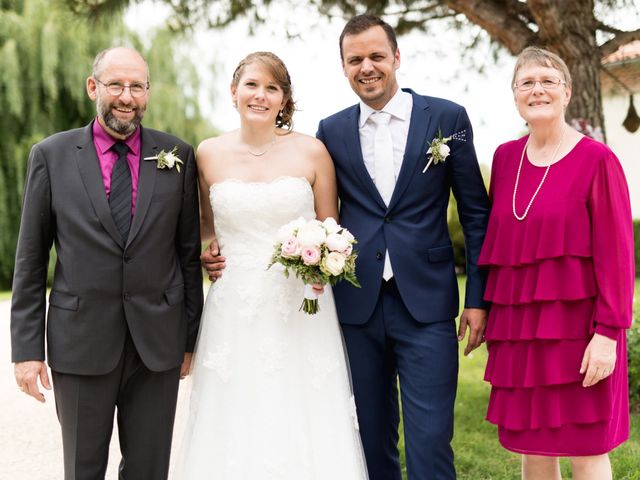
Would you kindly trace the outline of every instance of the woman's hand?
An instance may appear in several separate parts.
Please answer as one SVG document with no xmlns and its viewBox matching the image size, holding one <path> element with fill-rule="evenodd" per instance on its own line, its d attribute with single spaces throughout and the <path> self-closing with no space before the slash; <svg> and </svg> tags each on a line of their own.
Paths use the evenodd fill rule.
<svg viewBox="0 0 640 480">
<path fill-rule="evenodd" d="M 583 381 L 583 387 L 589 387 L 608 377 L 614 371 L 616 360 L 616 341 L 605 336 L 595 333 L 585 350 L 580 369 L 581 374 L 586 374 Z"/>
<path fill-rule="evenodd" d="M 314 293 L 317 295 L 322 295 L 324 292 L 324 285 L 322 284 L 317 283 L 311 285 Z"/>
</svg>

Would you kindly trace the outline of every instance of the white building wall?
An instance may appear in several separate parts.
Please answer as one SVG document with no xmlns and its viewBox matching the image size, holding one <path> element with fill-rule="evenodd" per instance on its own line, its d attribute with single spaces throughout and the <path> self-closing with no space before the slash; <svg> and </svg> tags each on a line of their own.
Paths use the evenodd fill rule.
<svg viewBox="0 0 640 480">
<path fill-rule="evenodd" d="M 629 186 L 633 218 L 640 218 L 640 129 L 633 133 L 629 132 L 621 125 L 627 115 L 629 104 L 629 96 L 611 96 L 603 99 L 603 107 L 608 144 L 621 161 Z M 640 114 L 640 98 L 636 97 L 634 102 L 636 109 Z"/>
</svg>

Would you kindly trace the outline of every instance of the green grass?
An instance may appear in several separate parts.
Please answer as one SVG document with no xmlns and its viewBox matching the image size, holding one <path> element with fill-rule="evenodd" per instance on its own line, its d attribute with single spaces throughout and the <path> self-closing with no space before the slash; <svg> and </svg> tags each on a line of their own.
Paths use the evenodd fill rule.
<svg viewBox="0 0 640 480">
<path fill-rule="evenodd" d="M 488 402 L 490 387 L 483 379 L 487 355 L 485 347 L 481 347 L 467 357 L 462 356 L 462 347 L 460 351 L 460 368 L 458 389 L 455 410 L 455 432 L 453 442 L 458 480 L 520 480 L 520 456 L 504 449 L 498 442 L 497 428 L 484 419 Z M 633 415 L 631 421 L 631 432 L 630 439 L 610 454 L 613 469 L 613 477 L 617 480 L 640 480 L 640 416 Z M 561 460 L 563 478 L 567 479 L 571 478 L 568 460 Z M 402 453 L 403 476 L 406 480 L 406 471 L 404 467 L 404 454 Z M 459 280 L 461 285 L 461 297 L 463 296 L 464 278 Z M 635 290 L 640 293 L 638 281 Z M 405 446 L 401 437 L 400 446 Z"/>
<path fill-rule="evenodd" d="M 11 291 L 0 291 L 0 301 L 9 300 L 11 297 Z"/>
</svg>

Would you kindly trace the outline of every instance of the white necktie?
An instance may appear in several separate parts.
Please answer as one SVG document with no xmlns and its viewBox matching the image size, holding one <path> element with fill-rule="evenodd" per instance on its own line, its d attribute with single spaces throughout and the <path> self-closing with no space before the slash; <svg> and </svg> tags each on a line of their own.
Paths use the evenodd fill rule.
<svg viewBox="0 0 640 480">
<path fill-rule="evenodd" d="M 374 180 L 378 190 L 386 204 L 388 205 L 392 195 L 395 185 L 395 180 L 393 154 L 393 145 L 389 122 L 391 117 L 389 113 L 385 112 L 376 112 L 370 117 L 376 125 L 374 140 Z"/>
<path fill-rule="evenodd" d="M 391 117 L 389 113 L 385 112 L 377 112 L 370 117 L 376 125 L 376 129 L 374 139 L 374 167 L 375 183 L 386 205 L 388 205 L 395 187 L 395 180 L 393 150 L 393 145 L 389 122 Z M 392 268 L 390 262 L 388 249 L 385 254 L 383 274 L 384 280 L 389 280 L 393 275 Z"/>
</svg>

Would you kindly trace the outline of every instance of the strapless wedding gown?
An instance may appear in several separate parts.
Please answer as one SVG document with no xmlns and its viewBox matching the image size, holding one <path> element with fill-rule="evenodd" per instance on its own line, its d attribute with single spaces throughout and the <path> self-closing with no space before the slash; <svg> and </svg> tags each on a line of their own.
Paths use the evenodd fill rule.
<svg viewBox="0 0 640 480">
<path fill-rule="evenodd" d="M 281 177 L 269 183 L 251 183 L 229 180 L 213 185 L 210 194 L 217 236 L 226 265 L 222 278 L 211 286 L 207 297 L 195 354 L 189 417 L 176 477 L 180 480 L 263 480 L 359 480 L 367 478 L 344 347 L 330 288 L 319 298 L 320 312 L 310 316 L 299 311 L 304 289 L 302 282 L 293 275 L 286 279 L 279 264 L 267 269 L 279 227 L 299 217 L 315 218 L 313 191 L 305 178 Z"/>
</svg>

